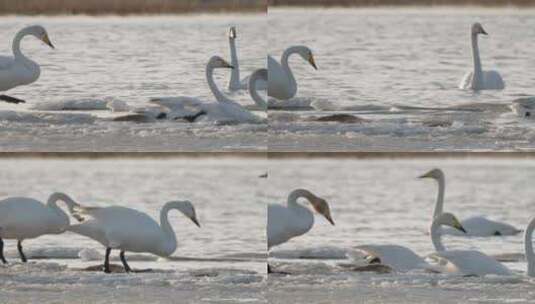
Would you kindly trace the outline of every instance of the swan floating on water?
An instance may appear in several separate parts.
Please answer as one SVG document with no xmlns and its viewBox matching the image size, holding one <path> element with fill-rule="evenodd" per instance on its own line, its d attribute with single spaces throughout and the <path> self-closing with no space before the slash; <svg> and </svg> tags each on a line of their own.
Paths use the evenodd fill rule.
<svg viewBox="0 0 535 304">
<path fill-rule="evenodd" d="M 352 252 L 348 253 L 348 257 L 354 260 L 359 260 L 364 253 L 368 265 L 376 264 L 385 266 L 396 272 L 406 272 L 419 269 L 442 273 L 442 269 L 429 264 L 426 260 L 415 253 L 410 249 L 406 247 L 397 245 L 363 245 L 355 247 L 357 254 Z M 464 228 L 454 215 L 448 213 L 444 213 L 433 219 L 431 226 L 431 238 L 436 250 L 443 248 L 440 238 L 441 230 L 436 228 L 445 225 L 457 229 L 464 232 Z M 370 268 L 366 267 L 356 267 L 354 270 L 366 270 Z"/>
<path fill-rule="evenodd" d="M 472 53 L 474 64 L 474 70 L 466 73 L 459 86 L 461 89 L 482 90 L 502 90 L 505 86 L 503 79 L 498 72 L 493 70 L 485 71 L 482 68 L 478 44 L 478 34 L 488 35 L 480 23 L 474 23 L 471 28 L 471 41 Z"/>
<path fill-rule="evenodd" d="M 482 216 L 474 216 L 460 222 L 467 231 L 466 235 L 471 236 L 478 236 L 482 237 L 495 236 L 516 235 L 522 231 L 511 225 L 505 223 L 494 221 Z M 434 210 L 433 217 L 434 218 L 443 213 L 445 186 L 445 176 L 441 169 L 434 169 L 419 177 L 420 178 L 430 178 L 436 180 L 439 186 L 437 199 Z M 446 233 L 451 234 L 460 235 L 453 230 L 448 229 Z"/>
<path fill-rule="evenodd" d="M 297 90 L 297 84 L 289 65 L 288 61 L 290 56 L 293 54 L 298 54 L 314 68 L 317 70 L 317 68 L 312 51 L 307 46 L 292 46 L 284 51 L 281 58 L 281 63 L 277 62 L 272 56 L 268 56 L 268 69 L 269 73 L 268 88 L 268 96 L 281 100 L 285 100 L 295 97 Z"/>
<path fill-rule="evenodd" d="M 53 193 L 48 199 L 46 205 L 35 199 L 24 197 L 12 197 L 4 199 L 0 201 L 0 259 L 4 264 L 7 263 L 3 253 L 4 244 L 2 239 L 14 239 L 18 240 L 17 247 L 22 262 L 26 262 L 27 259 L 23 252 L 22 245 L 23 240 L 35 238 L 47 234 L 59 234 L 65 232 L 70 224 L 69 216 L 62 210 L 58 207 L 57 202 L 62 201 L 66 204 L 71 214 L 77 205 L 70 197 L 63 193 Z"/>
<path fill-rule="evenodd" d="M 258 123 L 263 120 L 251 112 L 238 103 L 232 100 L 218 89 L 213 77 L 213 73 L 216 68 L 232 68 L 234 67 L 218 56 L 212 56 L 206 67 L 206 78 L 209 87 L 217 102 L 205 102 L 199 99 L 192 97 L 172 97 L 152 98 L 151 102 L 160 106 L 165 110 L 162 114 L 158 114 L 158 118 L 175 119 L 184 119 L 190 122 L 195 122 L 198 118 L 203 117 L 222 123 Z M 248 89 L 254 91 L 256 87 Z"/>
<path fill-rule="evenodd" d="M 69 226 L 68 230 L 90 238 L 97 241 L 106 247 L 104 266 L 104 272 L 110 273 L 109 256 L 112 249 L 120 249 L 120 258 L 126 272 L 132 271 L 127 262 L 125 256 L 125 251 L 138 252 L 148 252 L 163 257 L 168 257 L 176 250 L 177 244 L 176 237 L 168 219 L 168 214 L 170 210 L 176 209 L 182 213 L 199 227 L 201 227 L 197 219 L 195 209 L 191 202 L 187 201 L 173 201 L 165 204 L 161 210 L 160 215 L 160 225 L 147 214 L 133 209 L 119 206 L 103 207 L 104 208 L 79 206 L 74 209 L 76 215 L 83 219 L 82 223 Z"/>
<path fill-rule="evenodd" d="M 40 24 L 23 28 L 15 36 L 12 45 L 13 56 L 0 56 L 0 91 L 6 91 L 15 87 L 32 83 L 36 81 L 40 75 L 40 65 L 23 55 L 20 49 L 20 41 L 26 36 L 31 35 L 42 41 L 53 49 L 54 47 L 50 40 L 46 30 Z M 0 95 L 0 100 L 11 103 L 23 103 L 26 101 L 6 95 Z"/>
<path fill-rule="evenodd" d="M 236 42 L 237 36 L 236 29 L 234 26 L 229 28 L 229 43 L 231 60 L 231 64 L 234 68 L 232 69 L 229 84 L 229 90 L 234 91 L 248 89 L 250 84 L 249 80 L 250 76 L 243 78 L 245 79 L 240 80 L 240 73 L 239 64 L 236 47 Z M 267 90 L 267 80 L 263 81 L 256 82 L 256 88 L 259 90 Z"/>
</svg>

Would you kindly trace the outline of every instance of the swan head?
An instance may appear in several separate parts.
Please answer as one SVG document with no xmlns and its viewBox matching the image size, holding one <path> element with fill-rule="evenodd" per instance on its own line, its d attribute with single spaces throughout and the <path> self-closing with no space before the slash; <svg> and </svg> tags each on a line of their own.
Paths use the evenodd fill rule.
<svg viewBox="0 0 535 304">
<path fill-rule="evenodd" d="M 442 170 L 437 168 L 435 168 L 424 174 L 418 177 L 421 179 L 426 178 L 430 178 L 434 179 L 438 181 L 439 180 L 444 179 L 444 174 Z"/>
<path fill-rule="evenodd" d="M 489 34 L 483 29 L 482 25 L 478 22 L 477 22 L 473 24 L 471 30 L 472 35 L 476 35 L 480 34 L 487 35 Z"/>
<path fill-rule="evenodd" d="M 236 30 L 235 26 L 231 26 L 233 27 L 230 27 L 229 32 L 229 39 L 236 39 L 237 37 Z"/>
<path fill-rule="evenodd" d="M 55 48 L 51 42 L 49 38 L 48 34 L 46 30 L 43 26 L 38 25 L 34 25 L 26 28 L 24 30 L 27 34 L 32 35 L 46 44 L 53 49 Z"/>
<path fill-rule="evenodd" d="M 305 46 L 298 46 L 294 47 L 297 54 L 298 54 L 306 61 L 316 70 L 318 69 L 316 64 L 315 61 L 312 50 L 309 48 Z"/>
<path fill-rule="evenodd" d="M 173 201 L 166 204 L 169 208 L 175 208 L 182 212 L 185 216 L 189 218 L 193 223 L 199 227 L 201 227 L 199 222 L 197 218 L 195 209 L 193 205 L 190 201 L 184 200 L 186 201 Z"/>
<path fill-rule="evenodd" d="M 449 226 L 456 229 L 466 233 L 466 231 L 460 222 L 453 214 L 449 213 L 443 213 L 441 214 L 435 218 L 433 222 L 439 225 Z"/>
<path fill-rule="evenodd" d="M 322 215 L 334 226 L 335 224 L 332 218 L 329 205 L 326 200 L 323 199 L 318 197 L 310 197 L 310 202 L 312 206 L 316 212 Z"/>
<path fill-rule="evenodd" d="M 211 68 L 228 68 L 233 69 L 234 67 L 222 58 L 218 56 L 215 56 L 211 57 L 208 63 L 208 66 Z"/>
</svg>

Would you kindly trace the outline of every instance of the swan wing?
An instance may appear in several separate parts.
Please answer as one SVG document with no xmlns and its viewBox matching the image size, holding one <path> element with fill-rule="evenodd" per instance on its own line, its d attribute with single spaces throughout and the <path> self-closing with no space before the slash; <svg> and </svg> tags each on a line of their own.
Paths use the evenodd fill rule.
<svg viewBox="0 0 535 304">
<path fill-rule="evenodd" d="M 3 70 L 7 70 L 12 68 L 15 64 L 15 62 L 14 57 L 10 56 L 0 56 L 0 72 Z"/>
<path fill-rule="evenodd" d="M 430 260 L 435 262 L 442 266 L 447 272 L 458 273 L 465 275 L 470 275 L 481 276 L 490 274 L 499 275 L 510 275 L 511 273 L 506 267 L 494 259 L 478 251 L 470 250 L 452 250 L 448 251 L 443 251 L 434 253 L 428 256 Z"/>
<path fill-rule="evenodd" d="M 297 89 L 295 82 L 291 80 L 294 78 L 289 76 L 283 68 L 280 63 L 276 61 L 272 56 L 268 56 L 268 96 L 278 99 L 283 100 L 289 99 L 295 96 Z"/>
<path fill-rule="evenodd" d="M 427 262 L 408 248 L 396 245 L 361 245 L 354 248 L 360 253 L 366 255 L 368 260 L 371 258 L 378 258 L 381 264 L 386 265 L 399 272 L 405 272 L 416 269 L 421 269 L 430 268 Z"/>
<path fill-rule="evenodd" d="M 505 84 L 499 72 L 492 70 L 488 70 L 490 71 L 484 71 L 483 73 L 484 87 L 485 89 L 494 90 L 501 90 L 505 88 Z"/>
<path fill-rule="evenodd" d="M 313 214 L 307 209 L 303 207 L 298 207 L 303 212 L 298 212 L 280 204 L 269 204 L 268 209 L 267 236 L 268 240 L 268 248 L 281 244 L 293 238 L 303 234 L 310 230 L 314 222 Z"/>
<path fill-rule="evenodd" d="M 475 236 L 493 236 L 516 235 L 522 231 L 509 224 L 491 220 L 485 217 L 481 216 L 473 216 L 462 221 L 462 225 L 466 230 L 468 235 Z"/>
</svg>

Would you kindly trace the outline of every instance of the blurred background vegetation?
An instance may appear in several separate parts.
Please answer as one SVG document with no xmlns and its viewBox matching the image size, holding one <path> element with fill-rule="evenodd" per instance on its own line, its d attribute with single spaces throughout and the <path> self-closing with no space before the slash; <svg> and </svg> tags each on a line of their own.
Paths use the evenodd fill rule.
<svg viewBox="0 0 535 304">
<path fill-rule="evenodd" d="M 38 14 L 87 14 L 91 15 L 98 14 L 164 14 L 214 12 L 265 12 L 267 8 L 266 5 L 266 0 L 0 0 L 0 14 L 27 14 L 31 15 Z"/>
<path fill-rule="evenodd" d="M 389 5 L 396 6 L 419 5 L 423 6 L 444 5 L 460 5 L 464 6 L 468 5 L 487 6 L 530 6 L 535 5 L 535 0 L 268 0 L 268 4 L 271 6 L 368 6 Z"/>
</svg>

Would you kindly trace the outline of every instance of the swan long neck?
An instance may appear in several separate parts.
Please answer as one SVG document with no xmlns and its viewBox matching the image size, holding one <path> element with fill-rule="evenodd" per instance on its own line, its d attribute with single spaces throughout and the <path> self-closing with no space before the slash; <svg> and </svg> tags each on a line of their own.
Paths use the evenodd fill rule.
<svg viewBox="0 0 535 304">
<path fill-rule="evenodd" d="M 527 227 L 525 231 L 524 238 L 525 253 L 527 262 L 527 275 L 530 277 L 535 277 L 535 256 L 533 250 L 533 246 L 532 241 L 533 231 L 535 228 L 535 218 L 532 218 Z"/>
<path fill-rule="evenodd" d="M 295 82 L 295 80 L 293 76 L 293 74 L 289 66 L 289 61 L 288 63 L 289 58 L 292 54 L 300 52 L 298 47 L 290 47 L 284 51 L 281 58 L 281 65 L 285 72 L 288 76 L 289 77 L 291 82 Z"/>
<path fill-rule="evenodd" d="M 208 85 L 212 93 L 218 102 L 232 102 L 232 100 L 231 100 L 220 91 L 215 82 L 213 76 L 214 71 L 214 67 L 210 66 L 210 64 L 208 64 L 206 68 L 206 77 Z"/>
<path fill-rule="evenodd" d="M 471 39 L 472 53 L 474 64 L 474 76 L 473 74 L 474 79 L 474 83 L 478 83 L 480 80 L 482 76 L 482 69 L 479 51 L 477 34 L 472 33 L 471 35 Z"/>
<path fill-rule="evenodd" d="M 231 59 L 231 65 L 234 67 L 231 72 L 230 84 L 235 87 L 239 87 L 240 83 L 240 75 L 239 64 L 237 55 L 235 38 L 229 38 L 230 53 Z"/>
<path fill-rule="evenodd" d="M 12 49 L 14 56 L 15 60 L 30 60 L 25 56 L 23 55 L 20 49 L 20 45 L 21 41 L 24 37 L 25 36 L 29 34 L 26 28 L 21 30 L 15 35 L 15 36 L 12 43 Z"/>
<path fill-rule="evenodd" d="M 170 210 L 175 209 L 179 209 L 168 205 L 165 205 L 162 209 L 160 213 L 160 225 L 163 232 L 165 236 L 165 243 L 162 249 L 166 255 L 171 255 L 175 251 L 177 244 L 176 236 L 174 230 L 170 224 L 168 218 L 168 214 Z"/>
<path fill-rule="evenodd" d="M 248 87 L 249 92 L 256 105 L 262 109 L 267 109 L 267 103 L 258 92 L 256 85 L 257 80 L 258 80 L 262 79 L 267 80 L 267 70 L 258 70 L 252 74 L 249 80 Z"/>
<path fill-rule="evenodd" d="M 443 213 L 444 198 L 445 188 L 445 180 L 444 176 L 440 176 L 437 180 L 438 186 L 438 192 L 437 199 L 434 210 L 433 214 L 433 218 L 437 217 Z"/>
<path fill-rule="evenodd" d="M 431 225 L 430 232 L 432 243 L 434 247 L 435 251 L 439 252 L 441 251 L 445 251 L 445 247 L 442 243 L 441 236 L 441 228 L 440 230 L 441 225 L 438 221 L 434 220 Z"/>
<path fill-rule="evenodd" d="M 310 191 L 303 189 L 296 189 L 289 194 L 287 201 L 288 207 L 297 206 L 298 206 L 297 200 L 302 197 L 308 199 L 309 201 L 315 197 Z"/>
<path fill-rule="evenodd" d="M 68 220 L 68 215 L 60 208 L 58 207 L 57 202 L 59 201 L 63 201 L 67 206 L 70 214 L 74 214 L 74 208 L 79 205 L 67 195 L 63 193 L 53 193 L 49 198 L 47 202 L 47 206 L 53 210 L 54 212 L 60 216 L 65 216 Z"/>
</svg>

